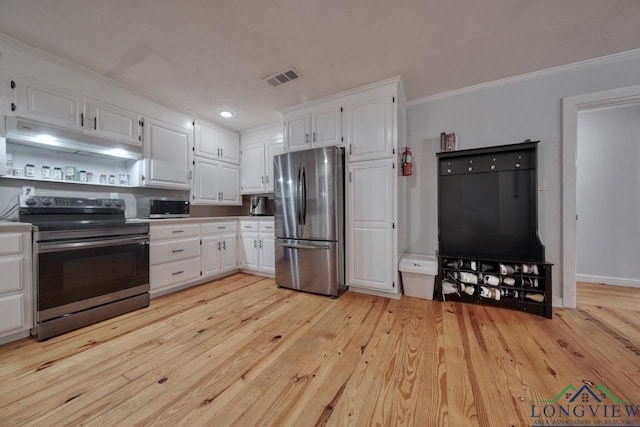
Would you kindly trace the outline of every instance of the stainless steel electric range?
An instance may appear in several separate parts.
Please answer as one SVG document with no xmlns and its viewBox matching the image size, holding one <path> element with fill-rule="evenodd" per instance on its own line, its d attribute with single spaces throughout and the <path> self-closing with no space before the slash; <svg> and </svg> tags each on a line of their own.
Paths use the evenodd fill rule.
<svg viewBox="0 0 640 427">
<path fill-rule="evenodd" d="M 34 278 L 36 293 L 36 326 L 32 332 L 39 341 L 112 317 L 149 305 L 149 225 L 143 222 L 128 222 L 125 217 L 125 202 L 121 199 L 100 199 L 36 196 L 19 196 L 19 221 L 33 224 L 33 250 Z"/>
</svg>

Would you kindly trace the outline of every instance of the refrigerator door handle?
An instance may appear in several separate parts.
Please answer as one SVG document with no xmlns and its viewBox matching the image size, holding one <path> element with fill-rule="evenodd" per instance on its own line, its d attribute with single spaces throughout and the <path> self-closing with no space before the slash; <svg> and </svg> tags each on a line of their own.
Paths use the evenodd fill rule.
<svg viewBox="0 0 640 427">
<path fill-rule="evenodd" d="M 302 186 L 301 184 L 302 192 L 302 197 L 301 222 L 302 225 L 306 225 L 306 221 L 307 201 L 307 196 L 306 173 L 306 168 L 302 167 Z"/>
<path fill-rule="evenodd" d="M 281 246 L 289 248 L 298 249 L 328 249 L 332 246 L 329 244 L 318 244 L 314 245 L 308 244 L 298 244 L 282 242 L 278 242 L 278 245 Z"/>
<path fill-rule="evenodd" d="M 302 168 L 300 167 L 299 166 L 296 184 L 296 193 L 295 204 L 296 216 L 297 224 L 300 225 L 302 224 L 301 217 L 301 178 Z"/>
</svg>

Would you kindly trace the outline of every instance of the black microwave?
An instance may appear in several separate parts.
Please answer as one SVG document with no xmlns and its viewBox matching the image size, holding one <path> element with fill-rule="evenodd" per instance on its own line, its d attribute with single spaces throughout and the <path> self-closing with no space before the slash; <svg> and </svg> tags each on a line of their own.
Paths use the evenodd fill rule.
<svg viewBox="0 0 640 427">
<path fill-rule="evenodd" d="M 161 197 L 140 197 L 136 199 L 137 205 L 137 216 L 140 218 L 180 218 L 189 217 L 189 211 L 190 205 L 189 201 L 185 199 L 181 199 Z"/>
</svg>

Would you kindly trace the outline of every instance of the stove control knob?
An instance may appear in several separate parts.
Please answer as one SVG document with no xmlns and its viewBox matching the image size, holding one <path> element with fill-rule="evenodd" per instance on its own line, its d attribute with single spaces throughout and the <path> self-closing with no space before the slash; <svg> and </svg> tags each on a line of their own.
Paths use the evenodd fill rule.
<svg viewBox="0 0 640 427">
<path fill-rule="evenodd" d="M 52 204 L 52 200 L 48 198 L 42 200 L 42 204 L 45 206 L 48 206 Z"/>
<path fill-rule="evenodd" d="M 111 206 L 112 203 L 111 200 L 105 200 L 104 205 L 108 207 Z"/>
<path fill-rule="evenodd" d="M 117 207 L 121 207 L 122 205 L 122 201 L 120 200 L 116 200 L 115 205 Z"/>
<path fill-rule="evenodd" d="M 25 203 L 29 206 L 33 206 L 37 204 L 37 200 L 34 198 L 31 197 L 27 199 Z"/>
</svg>

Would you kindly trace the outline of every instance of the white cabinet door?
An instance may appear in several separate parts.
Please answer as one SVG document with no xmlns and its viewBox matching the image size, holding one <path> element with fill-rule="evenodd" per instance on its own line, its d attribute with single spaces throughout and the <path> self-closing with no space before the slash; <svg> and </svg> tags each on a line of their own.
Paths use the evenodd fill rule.
<svg viewBox="0 0 640 427">
<path fill-rule="evenodd" d="M 25 325 L 25 315 L 24 311 L 25 303 L 23 294 L 4 296 L 0 297 L 0 335 L 6 334 L 24 329 Z"/>
<path fill-rule="evenodd" d="M 16 108 L 15 115 L 71 129 L 81 130 L 88 119 L 84 113 L 84 98 L 79 95 L 38 82 L 24 78 L 14 78 L 16 94 Z"/>
<path fill-rule="evenodd" d="M 235 234 L 233 235 L 226 235 L 221 238 L 223 247 L 223 251 L 221 253 L 221 264 L 222 272 L 225 272 L 237 269 L 237 239 Z"/>
<path fill-rule="evenodd" d="M 194 139 L 195 155 L 215 160 L 219 158 L 220 153 L 219 148 L 219 128 L 213 125 L 200 122 L 196 122 L 194 132 Z"/>
<path fill-rule="evenodd" d="M 273 160 L 274 156 L 284 153 L 284 145 L 282 140 L 277 140 L 266 143 L 265 148 L 265 161 L 266 179 L 265 177 L 266 185 L 266 192 L 274 192 L 274 162 Z"/>
<path fill-rule="evenodd" d="M 240 170 L 239 166 L 222 163 L 219 164 L 218 183 L 218 188 L 221 194 L 221 200 L 222 204 L 231 205 L 242 205 L 240 193 Z"/>
<path fill-rule="evenodd" d="M 222 248 L 222 239 L 216 236 L 202 237 L 201 267 L 203 277 L 213 276 L 219 274 L 222 270 L 221 258 Z"/>
<path fill-rule="evenodd" d="M 275 273 L 275 239 L 273 235 L 261 235 L 260 242 L 260 271 L 267 273 Z"/>
<path fill-rule="evenodd" d="M 192 203 L 197 204 L 218 204 L 220 201 L 220 193 L 218 185 L 219 170 L 220 166 L 217 162 L 199 158 L 195 158 L 195 175 L 194 190 L 192 196 Z"/>
<path fill-rule="evenodd" d="M 285 123 L 285 140 L 288 151 L 296 151 L 311 148 L 310 133 L 310 123 L 309 114 L 305 114 L 289 118 Z"/>
<path fill-rule="evenodd" d="M 239 251 L 241 267 L 248 269 L 257 270 L 259 269 L 259 257 L 258 238 L 258 234 L 252 233 L 242 233 L 240 240 L 240 251 Z"/>
<path fill-rule="evenodd" d="M 347 221 L 348 253 L 347 257 L 348 267 L 348 285 L 353 286 L 386 291 L 393 291 L 394 282 L 393 273 L 395 269 L 393 251 L 393 197 L 394 193 L 393 180 L 395 171 L 393 167 L 393 159 L 353 163 L 348 166 L 348 198 Z"/>
<path fill-rule="evenodd" d="M 347 136 L 348 158 L 349 162 L 387 158 L 393 156 L 394 109 L 395 105 L 392 96 L 380 96 L 378 97 L 357 101 L 346 106 Z"/>
<path fill-rule="evenodd" d="M 153 120 L 146 120 L 144 126 L 145 176 L 141 181 L 144 186 L 152 187 L 186 189 L 190 189 L 189 168 L 189 156 L 191 132 L 185 129 Z"/>
<path fill-rule="evenodd" d="M 220 128 L 219 132 L 220 150 L 220 160 L 230 163 L 238 165 L 240 161 L 239 135 L 238 134 L 223 128 Z"/>
<path fill-rule="evenodd" d="M 314 147 L 332 146 L 341 145 L 341 107 L 332 107 L 311 113 L 312 129 L 312 142 Z"/>
<path fill-rule="evenodd" d="M 242 148 L 241 163 L 242 174 L 241 177 L 241 190 L 242 194 L 248 194 L 261 193 L 265 192 L 264 148 L 265 150 L 264 144 L 258 144 L 254 145 L 248 146 Z"/>
<path fill-rule="evenodd" d="M 87 100 L 86 105 L 86 111 L 89 111 L 89 117 L 84 119 L 89 121 L 85 123 L 85 129 L 89 128 L 92 132 L 108 138 L 120 140 L 127 143 L 142 146 L 140 130 L 140 117 L 137 113 L 126 110 L 109 104 L 94 100 Z"/>
<path fill-rule="evenodd" d="M 214 124 L 200 121 L 195 124 L 194 146 L 196 156 L 205 157 L 214 160 L 218 160 L 238 165 L 240 162 L 239 139 L 239 135 L 229 130 L 217 126 Z"/>
</svg>

